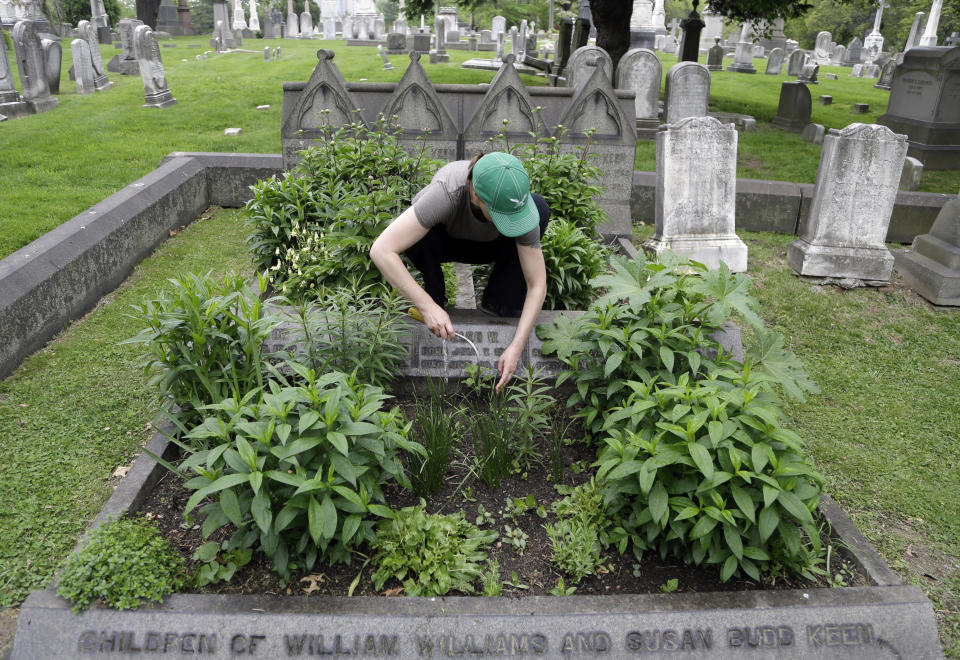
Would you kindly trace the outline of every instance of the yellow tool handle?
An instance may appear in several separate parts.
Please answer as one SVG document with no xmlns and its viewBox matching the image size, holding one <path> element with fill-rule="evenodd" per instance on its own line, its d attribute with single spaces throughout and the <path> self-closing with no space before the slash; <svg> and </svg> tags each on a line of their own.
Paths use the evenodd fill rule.
<svg viewBox="0 0 960 660">
<path fill-rule="evenodd" d="M 410 307 L 408 311 L 408 315 L 418 322 L 425 324 L 425 319 L 416 307 Z"/>
</svg>

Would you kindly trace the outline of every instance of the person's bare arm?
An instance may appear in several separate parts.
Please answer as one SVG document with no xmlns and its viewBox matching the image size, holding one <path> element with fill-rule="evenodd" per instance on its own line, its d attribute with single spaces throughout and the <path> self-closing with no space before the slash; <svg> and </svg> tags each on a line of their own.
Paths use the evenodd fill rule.
<svg viewBox="0 0 960 660">
<path fill-rule="evenodd" d="M 515 372 L 524 347 L 534 327 L 545 300 L 547 282 L 544 259 L 541 248 L 517 245 L 518 254 L 527 287 L 527 292 L 522 311 L 513 340 L 501 355 L 498 361 L 498 370 L 500 377 L 496 387 L 498 391 L 509 382 Z"/>
<path fill-rule="evenodd" d="M 412 205 L 393 221 L 374 242 L 370 250 L 370 257 L 389 283 L 400 291 L 420 312 L 430 332 L 443 339 L 452 338 L 455 331 L 449 316 L 445 310 L 433 301 L 429 294 L 417 283 L 405 266 L 400 255 L 426 235 L 428 230 L 419 223 Z"/>
</svg>

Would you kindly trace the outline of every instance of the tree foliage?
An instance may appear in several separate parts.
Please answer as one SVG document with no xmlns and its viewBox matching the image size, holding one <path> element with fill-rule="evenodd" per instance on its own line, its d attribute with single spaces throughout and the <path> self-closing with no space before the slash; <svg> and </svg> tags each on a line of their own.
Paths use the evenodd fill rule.
<svg viewBox="0 0 960 660">
<path fill-rule="evenodd" d="M 91 20 L 91 5 L 89 0 L 57 0 L 53 4 L 53 19 L 59 22 L 69 23 L 75 26 L 82 20 Z M 103 0 L 104 8 L 108 17 L 109 24 L 113 26 L 121 17 L 121 7 L 118 0 Z"/>
</svg>

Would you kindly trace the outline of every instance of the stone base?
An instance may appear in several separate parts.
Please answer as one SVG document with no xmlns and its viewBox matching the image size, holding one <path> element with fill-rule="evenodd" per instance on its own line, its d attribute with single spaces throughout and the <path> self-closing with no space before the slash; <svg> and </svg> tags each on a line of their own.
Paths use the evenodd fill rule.
<svg viewBox="0 0 960 660">
<path fill-rule="evenodd" d="M 707 65 L 707 69 L 710 71 L 723 71 L 723 65 L 721 64 L 710 64 L 712 65 Z"/>
<path fill-rule="evenodd" d="M 816 245 L 799 238 L 790 244 L 787 254 L 787 264 L 797 275 L 813 277 L 848 278 L 872 282 L 890 282 L 894 259 L 887 248 L 851 247 L 843 247 Z"/>
<path fill-rule="evenodd" d="M 430 53 L 429 60 L 431 64 L 444 63 L 450 63 L 449 54 L 443 53 L 445 54 Z"/>
<path fill-rule="evenodd" d="M 462 63 L 461 68 L 498 71 L 503 63 L 500 59 L 491 59 L 473 58 Z M 542 72 L 529 66 L 515 62 L 514 67 L 518 73 L 524 74 L 535 75 Z"/>
<path fill-rule="evenodd" d="M 652 28 L 647 29 L 643 28 L 639 29 L 630 29 L 630 48 L 644 48 L 653 50 L 655 46 L 656 36 L 656 30 Z"/>
<path fill-rule="evenodd" d="M 123 60 L 119 54 L 113 57 L 107 64 L 107 71 L 113 73 L 118 73 L 122 75 L 139 75 L 139 62 L 136 60 Z"/>
<path fill-rule="evenodd" d="M 795 133 L 802 133 L 810 121 L 798 120 L 793 120 L 788 118 L 777 116 L 771 122 L 772 125 L 785 131 Z"/>
<path fill-rule="evenodd" d="M 727 67 L 725 71 L 732 72 L 750 74 L 756 74 L 757 72 L 756 68 L 754 67 L 752 63 L 739 63 L 735 62 Z"/>
<path fill-rule="evenodd" d="M 38 114 L 57 107 L 59 103 L 58 99 L 51 96 L 47 98 L 39 100 L 27 100 L 26 103 L 29 107 L 31 112 L 27 114 Z"/>
<path fill-rule="evenodd" d="M 149 94 L 145 96 L 145 104 L 141 107 L 152 107 L 163 108 L 171 106 L 177 103 L 177 101 L 169 90 L 165 90 L 156 94 Z"/>
<path fill-rule="evenodd" d="M 636 118 L 636 131 L 638 140 L 654 140 L 660 128 L 660 122 L 658 118 Z"/>
<path fill-rule="evenodd" d="M 20 100 L 10 102 L 0 103 L 0 113 L 9 119 L 16 118 L 33 114 L 32 110 L 28 103 Z"/>
<path fill-rule="evenodd" d="M 105 75 L 95 78 L 94 82 L 94 86 L 97 91 L 105 91 L 113 87 L 113 83 Z"/>
<path fill-rule="evenodd" d="M 700 236 L 681 236 L 666 238 L 652 238 L 643 243 L 643 247 L 646 252 L 659 255 L 668 249 L 678 254 L 703 263 L 711 270 L 719 268 L 721 262 L 725 263 L 732 272 L 747 272 L 748 248 L 739 237 L 733 235 L 712 237 Z"/>
<path fill-rule="evenodd" d="M 935 233 L 935 226 L 930 233 L 919 235 L 914 239 L 912 248 L 894 253 L 895 265 L 908 285 L 923 297 L 938 305 L 960 306 L 960 247 L 938 237 Z M 943 225 L 944 221 L 939 216 L 936 224 Z"/>
<path fill-rule="evenodd" d="M 923 162 L 927 170 L 960 170 L 960 123 L 936 123 L 905 118 L 884 114 L 878 118 L 876 123 L 887 126 L 896 133 L 907 134 L 909 141 L 908 155 L 917 158 Z"/>
</svg>

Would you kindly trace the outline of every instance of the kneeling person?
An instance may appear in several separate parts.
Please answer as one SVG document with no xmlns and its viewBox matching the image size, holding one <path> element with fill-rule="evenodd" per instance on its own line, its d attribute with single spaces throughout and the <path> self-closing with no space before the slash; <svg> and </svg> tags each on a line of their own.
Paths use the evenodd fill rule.
<svg viewBox="0 0 960 660">
<path fill-rule="evenodd" d="M 482 298 L 481 308 L 498 316 L 519 317 L 516 334 L 498 361 L 498 389 L 507 383 L 515 372 L 520 356 L 541 309 L 546 295 L 546 275 L 540 240 L 549 220 L 550 210 L 543 197 L 529 193 L 529 178 L 521 162 L 509 153 L 495 152 L 466 161 L 455 161 L 442 167 L 427 186 L 416 195 L 411 206 L 393 221 L 375 241 L 370 252 L 371 258 L 387 280 L 418 308 L 430 332 L 443 339 L 454 337 L 454 328 L 445 309 L 446 297 L 441 264 L 447 262 L 475 264 L 494 263 Z M 404 252 L 423 276 L 424 286 L 418 285 L 399 257 Z"/>
</svg>

